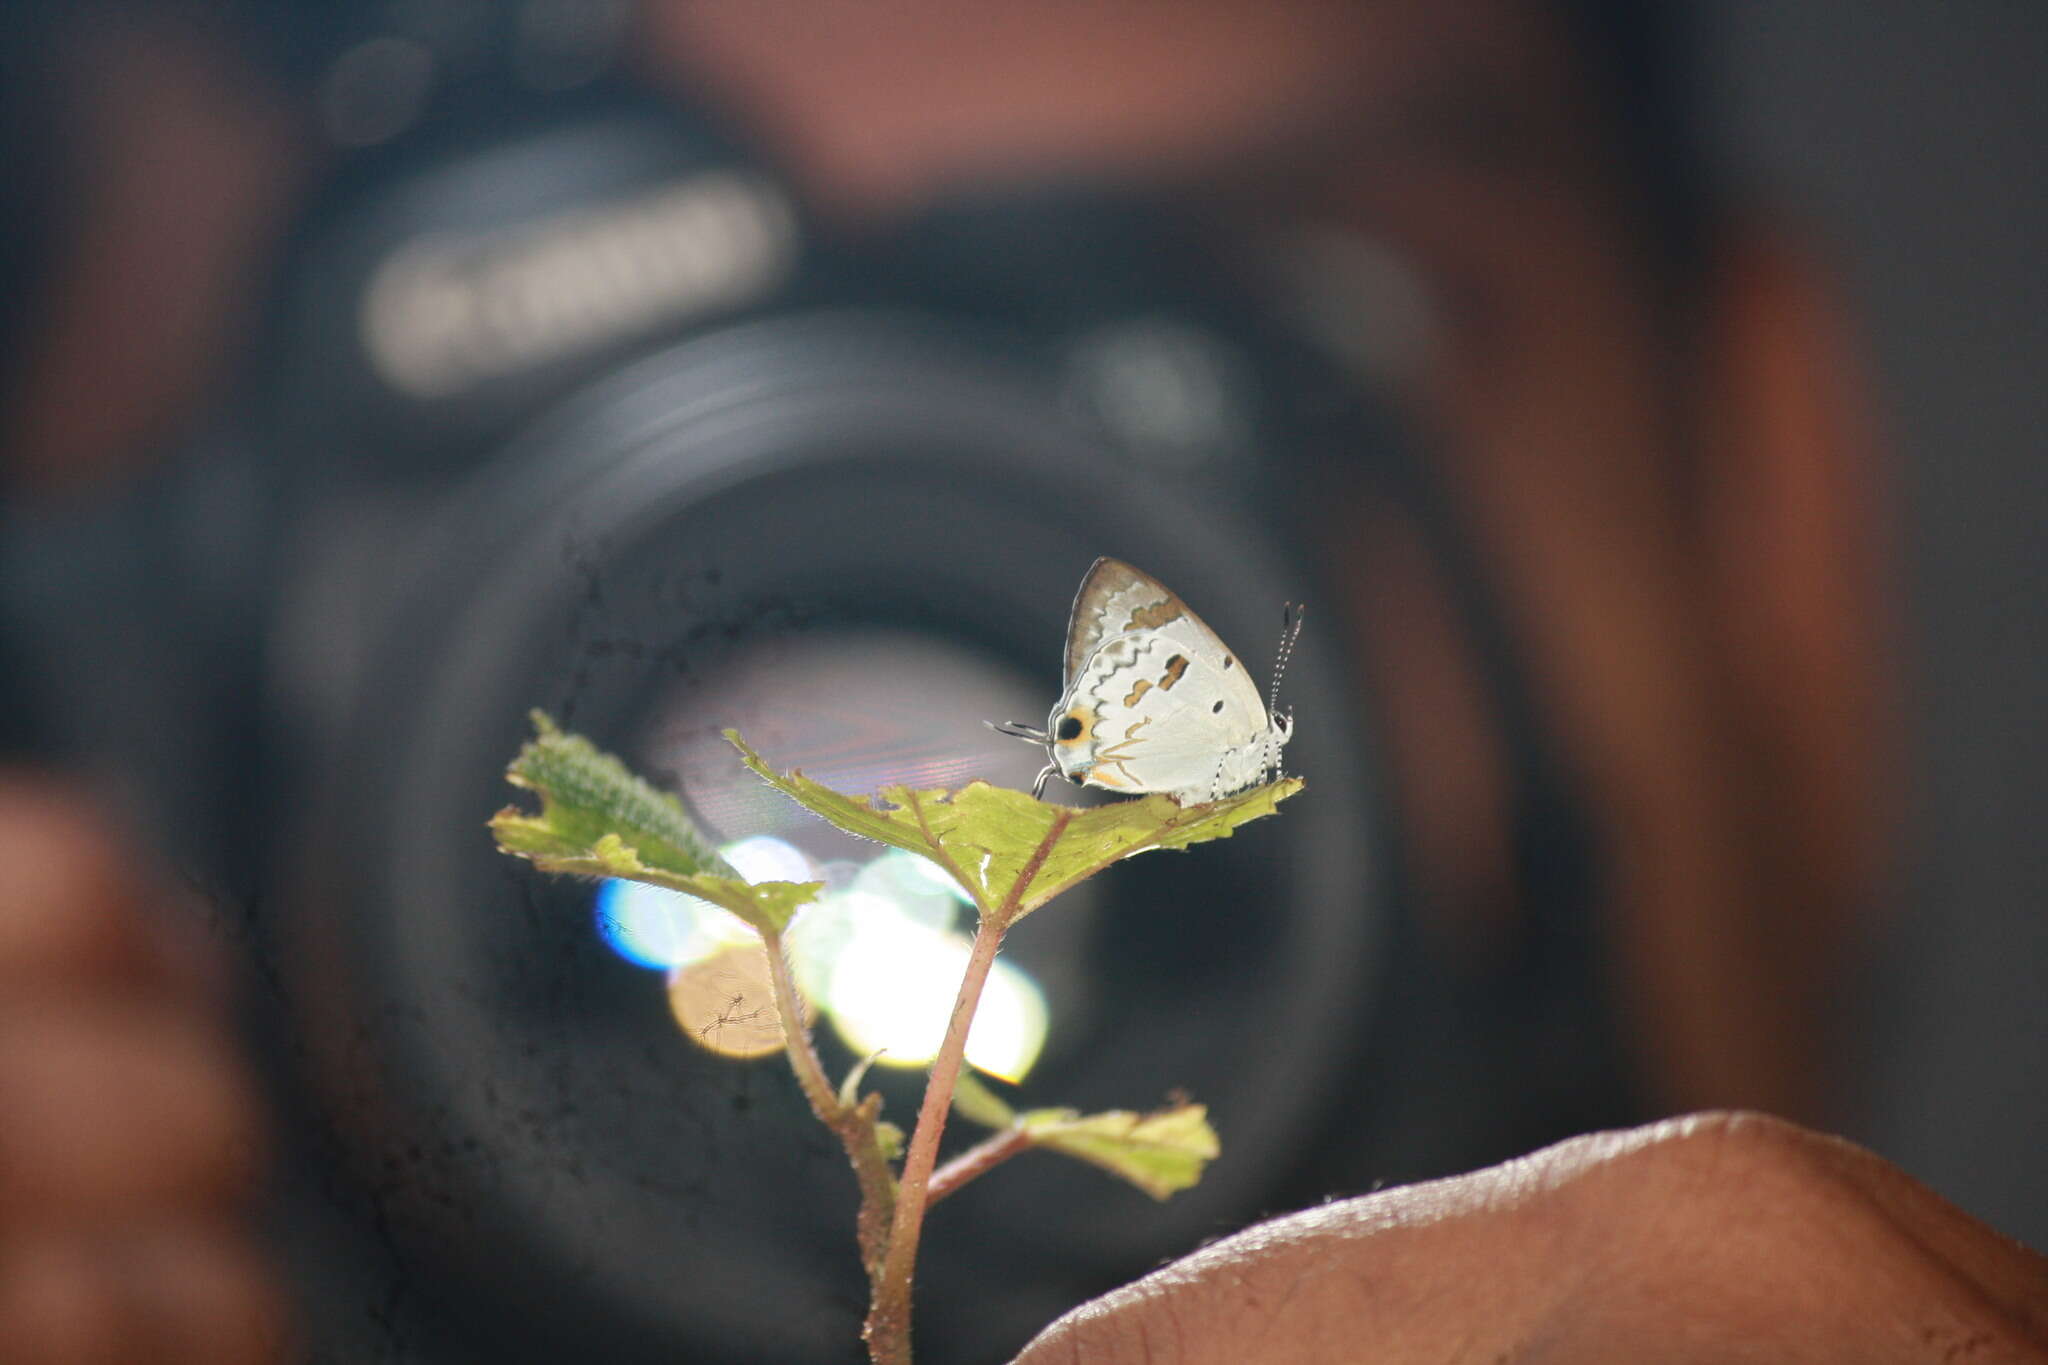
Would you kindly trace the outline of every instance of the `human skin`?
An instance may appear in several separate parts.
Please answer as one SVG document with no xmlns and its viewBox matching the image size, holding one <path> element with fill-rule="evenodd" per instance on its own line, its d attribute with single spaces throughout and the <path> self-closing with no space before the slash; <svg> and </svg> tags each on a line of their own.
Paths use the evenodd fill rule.
<svg viewBox="0 0 2048 1365">
<path fill-rule="evenodd" d="M 1484 1171 L 1329 1204 L 1262 1224 L 1214 1244 L 1062 1317 L 1024 1351 L 1016 1365 L 1278 1365 L 1284 1362 L 1515 1365 L 1551 1362 L 1682 1365 L 1794 1361 L 1809 1365 L 1959 1362 L 2031 1365 L 2048 1360 L 2048 1260 L 1967 1217 L 1892 1166 L 1854 1145 L 1755 1114 L 1716 1113 L 1581 1137 Z"/>
<path fill-rule="evenodd" d="M 284 1315 L 276 1285 L 246 1221 L 258 1183 L 262 1128 L 253 1091 L 229 1039 L 219 976 L 192 939 L 180 939 L 175 909 L 151 889 L 131 846 L 77 790 L 45 776 L 0 774 L 0 1361 L 39 1365 L 140 1361 L 182 1365 L 254 1365 L 276 1357 Z"/>
</svg>

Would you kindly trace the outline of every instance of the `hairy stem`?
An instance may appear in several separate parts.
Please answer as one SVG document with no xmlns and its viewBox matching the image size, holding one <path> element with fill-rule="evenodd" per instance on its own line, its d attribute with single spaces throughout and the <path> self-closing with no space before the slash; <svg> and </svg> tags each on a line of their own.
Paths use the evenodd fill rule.
<svg viewBox="0 0 2048 1365">
<path fill-rule="evenodd" d="M 926 1207 L 930 1207 L 973 1180 L 1013 1157 L 1037 1145 L 1032 1136 L 1020 1128 L 1008 1128 L 997 1133 L 948 1162 L 933 1174 L 926 1188 Z"/>
<path fill-rule="evenodd" d="M 942 1045 L 933 1063 L 917 1123 L 905 1157 L 883 1273 L 875 1288 L 865 1332 L 872 1361 L 877 1365 L 909 1365 L 911 1285 L 927 1192 L 972 1020 L 1003 935 L 1001 924 L 984 922 L 977 934 Z"/>
<path fill-rule="evenodd" d="M 766 954 L 774 1002 L 784 1035 L 786 1052 L 799 1084 L 818 1119 L 829 1127 L 837 1128 L 842 1108 L 813 1045 L 781 934 L 762 931 L 761 936 Z"/>
<path fill-rule="evenodd" d="M 1047 832 L 998 908 L 981 907 L 980 923 L 941 1047 L 933 1062 L 916 1126 L 904 1161 L 886 1257 L 880 1280 L 874 1284 L 870 1311 L 864 1331 L 873 1365 L 909 1365 L 912 1283 L 927 1193 L 977 1005 L 1008 925 L 1016 916 L 1026 891 L 1072 817 L 1063 811 Z"/>
<path fill-rule="evenodd" d="M 814 1113 L 839 1139 L 854 1170 L 860 1194 L 857 1235 L 862 1260 L 873 1293 L 878 1290 L 895 1209 L 896 1181 L 875 1134 L 880 1099 L 873 1096 L 858 1104 L 843 1104 L 832 1088 L 812 1041 L 781 935 L 764 931 L 761 936 L 766 953 L 773 995 L 790 1064 Z"/>
</svg>

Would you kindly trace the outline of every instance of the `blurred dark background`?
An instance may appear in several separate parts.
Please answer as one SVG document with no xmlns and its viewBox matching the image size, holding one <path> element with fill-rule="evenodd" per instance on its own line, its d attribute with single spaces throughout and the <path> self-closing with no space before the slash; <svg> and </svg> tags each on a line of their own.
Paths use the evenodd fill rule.
<svg viewBox="0 0 2048 1365">
<path fill-rule="evenodd" d="M 1874 364 L 1874 401 L 1889 434 L 1908 770 L 1891 921 L 1884 926 L 1860 1051 L 1868 1087 L 1850 1130 L 1976 1212 L 2038 1247 L 2048 1235 L 2048 1181 L 2038 1157 L 2048 1145 L 2048 1024 L 2039 1007 L 2048 954 L 2048 868 L 2037 833 L 2048 816 L 2041 714 L 2048 630 L 2040 582 L 2048 479 L 2039 457 L 2048 391 L 2037 379 L 2048 342 L 2039 242 L 2048 223 L 2048 182 L 2025 164 L 2048 119 L 2048 97 L 2031 75 L 2048 55 L 2048 21 L 2023 6 L 1971 5 L 1936 14 L 1909 5 L 1780 7 L 1737 4 L 1705 7 L 1698 18 L 1720 144 L 1747 181 L 1805 216 L 1833 254 Z"/>
<path fill-rule="evenodd" d="M 732 968 L 703 923 L 503 866 L 477 833 L 534 703 L 673 782 L 712 831 L 773 869 L 834 881 L 822 963 L 877 895 L 940 941 L 959 911 L 899 868 L 794 823 L 726 769 L 719 726 L 843 786 L 1027 779 L 1038 761 L 979 728 L 1051 706 L 1068 594 L 1098 552 L 1158 573 L 1264 671 L 1284 600 L 1311 610 L 1289 686 L 1303 809 L 1185 861 L 1140 862 L 1014 945 L 1030 1053 L 988 1063 L 1035 1103 L 1135 1104 L 1178 1084 L 1214 1105 L 1228 1154 L 1201 1191 L 1159 1210 L 1082 1172 L 1009 1168 L 937 1215 L 925 1324 L 936 1359 L 997 1358 L 1066 1305 L 1266 1211 L 1487 1162 L 1576 1131 L 1708 1106 L 1762 1107 L 1863 1141 L 1997 1227 L 2048 1244 L 2048 867 L 2044 861 L 2043 399 L 2048 21 L 2019 5 L 1236 4 L 760 6 L 437 0 L 358 7 L 132 3 L 19 7 L 5 35 L 0 646 L 10 755 L 88 777 L 186 887 L 235 968 L 245 1033 L 283 1140 L 267 1221 L 322 1359 L 555 1359 L 570 1341 L 611 1358 L 839 1359 L 858 1309 L 837 1158 L 806 1128 L 785 1074 L 665 1007 L 661 971 Z M 826 1005 L 836 1067 L 874 1044 L 849 1005 Z M 915 1069 L 878 1075 L 894 1114 L 913 1106 Z"/>
</svg>

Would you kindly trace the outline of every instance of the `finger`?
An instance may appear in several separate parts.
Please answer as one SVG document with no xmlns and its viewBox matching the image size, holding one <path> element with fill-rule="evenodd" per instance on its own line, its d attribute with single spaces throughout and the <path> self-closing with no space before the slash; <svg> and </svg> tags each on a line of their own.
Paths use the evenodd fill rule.
<svg viewBox="0 0 2048 1365">
<path fill-rule="evenodd" d="M 89 1009 L 45 1001 L 0 1013 L 0 1219 L 84 1218 L 148 1209 L 220 1207 L 246 1196 L 254 1184 L 260 1128 L 255 1100 L 222 1034 L 210 1023 L 172 1005 L 118 1002 Z"/>
<path fill-rule="evenodd" d="M 1018 1365 L 1111 1365 L 1167 1357 L 1184 1363 L 1354 1359 L 1361 1339 L 1385 1365 L 1446 1359 L 1705 1362 L 1740 1358 L 1840 1362 L 1939 1359 L 2048 1363 L 2048 1262 L 1958 1213 L 1895 1168 L 1844 1143 L 1757 1115 L 1709 1114 L 1579 1138 L 1484 1171 L 1322 1206 L 1229 1237 L 1067 1315 L 1027 1347 Z"/>
<path fill-rule="evenodd" d="M 239 1229 L 217 1224 L 195 1223 L 151 1227 L 120 1234 L 34 1236 L 15 1239 L 0 1257 L 0 1360 L 55 1365 L 264 1365 L 280 1357 L 286 1316 L 274 1275 Z"/>
<path fill-rule="evenodd" d="M 1664 1305 L 1693 1301 L 1726 1318 L 1740 1294 L 1757 1335 L 1768 1338 L 1793 1318 L 1839 1343 L 1864 1343 L 1844 1359 L 1939 1357 L 1952 1346 L 1955 1359 L 2048 1362 L 2048 1260 L 1957 1209 L 1897 1167 L 1848 1142 L 1757 1113 L 1707 1113 L 1602 1138 L 1624 1140 L 1624 1147 L 1584 1164 L 1583 1177 L 1559 1186 L 1576 1227 L 1601 1231 L 1587 1236 L 1580 1259 L 1604 1258 L 1641 1276 L 1647 1267 L 1673 1267 Z M 1654 1219 L 1624 1211 L 1647 1205 L 1658 1210 Z"/>
<path fill-rule="evenodd" d="M 276 1278 L 247 1235 L 238 1227 L 189 1224 L 165 1228 L 116 1248 L 141 1334 L 154 1349 L 138 1359 L 174 1365 L 255 1365 L 279 1358 L 287 1318 Z"/>
<path fill-rule="evenodd" d="M 77 793 L 52 782 L 11 774 L 0 778 L 0 987 L 54 988 L 84 980 L 136 981 L 148 978 L 155 964 L 152 945 L 137 916 L 139 891 L 132 873 L 133 857 L 124 859 L 102 820 Z"/>
<path fill-rule="evenodd" d="M 1377 1365 L 1413 1365 L 1450 1360 L 1519 1362 L 1531 1329 L 1572 1280 L 1572 1268 L 1558 1260 L 1555 1230 L 1522 1206 L 1535 1189 L 1519 1178 L 1495 1179 L 1506 1168 L 1404 1187 L 1311 1208 L 1243 1230 L 1082 1306 L 1049 1326 L 1017 1359 L 1016 1365 L 1133 1365 L 1163 1359 L 1186 1365 L 1250 1365 L 1254 1362 L 1372 1360 Z M 1557 1359 L 1607 1360 L 1563 1353 Z"/>
<path fill-rule="evenodd" d="M 1815 1145 L 1814 1159 L 1827 1166 L 1994 1307 L 2005 1313 L 2041 1347 L 2048 1347 L 2048 1257 L 1968 1215 L 1875 1154 L 1844 1141 L 1806 1133 Z"/>
<path fill-rule="evenodd" d="M 225 998 L 227 981 L 221 956 L 201 931 L 201 903 L 191 896 L 171 898 L 156 894 L 146 853 L 118 833 L 80 792 L 53 779 L 0 773 L 0 989 L 64 993 L 92 984 L 163 987 L 191 999 L 217 1003 Z"/>
<path fill-rule="evenodd" d="M 123 1359 L 125 1330 L 121 1314 L 115 1310 L 116 1288 L 112 1266 L 83 1242 L 72 1238 L 16 1238 L 11 1239 L 0 1262 L 0 1359 L 27 1361 L 42 1365 L 113 1365 Z"/>
</svg>

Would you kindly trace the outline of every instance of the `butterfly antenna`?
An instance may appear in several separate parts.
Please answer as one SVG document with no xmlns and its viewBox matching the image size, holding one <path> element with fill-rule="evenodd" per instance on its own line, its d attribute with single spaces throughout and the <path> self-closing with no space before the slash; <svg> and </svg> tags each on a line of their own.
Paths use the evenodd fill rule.
<svg viewBox="0 0 2048 1365">
<path fill-rule="evenodd" d="M 1278 717 L 1277 699 L 1279 688 L 1302 624 L 1303 608 L 1301 604 L 1291 602 L 1286 605 L 1283 616 L 1283 630 L 1269 687 L 1268 714 L 1273 717 Z"/>
</svg>

